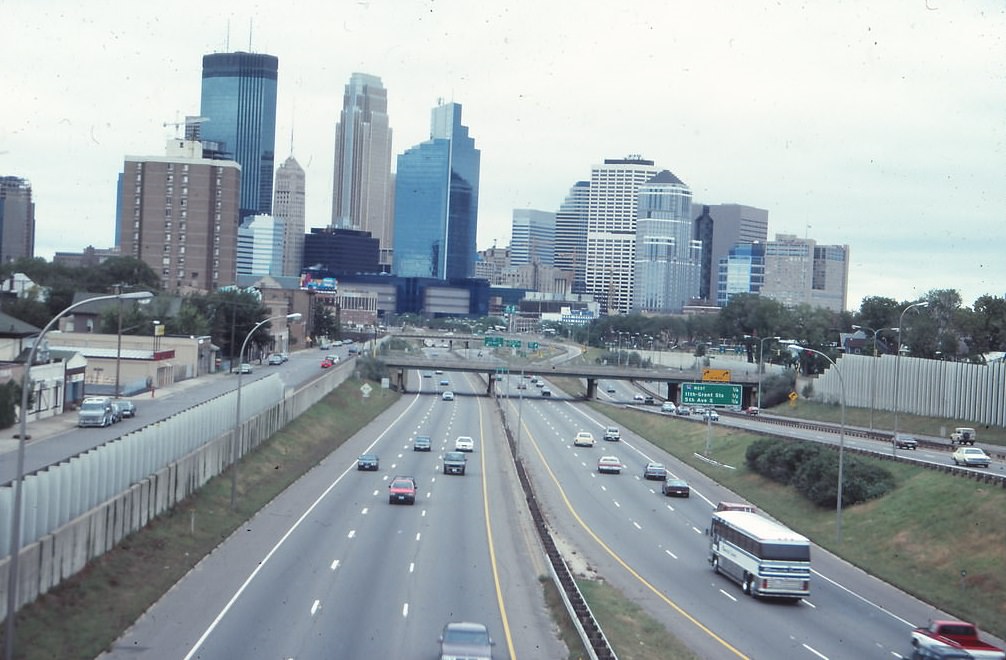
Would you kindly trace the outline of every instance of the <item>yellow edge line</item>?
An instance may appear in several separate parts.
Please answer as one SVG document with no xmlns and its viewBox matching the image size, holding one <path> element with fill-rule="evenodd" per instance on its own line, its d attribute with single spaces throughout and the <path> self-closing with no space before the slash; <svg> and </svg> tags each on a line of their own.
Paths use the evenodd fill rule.
<svg viewBox="0 0 1006 660">
<path fill-rule="evenodd" d="M 492 572 L 498 605 L 503 625 L 503 632 L 510 658 L 516 660 L 516 655 L 501 587 L 494 546 L 488 505 L 487 476 L 485 451 L 483 414 L 481 397 L 478 405 L 481 446 L 479 448 L 482 477 L 482 486 L 484 517 Z"/>
<path fill-rule="evenodd" d="M 643 585 L 678 613 L 738 657 L 748 659 L 745 655 L 698 620 L 674 602 L 644 578 L 599 538 L 583 520 L 576 511 L 542 453 L 538 444 L 531 433 L 526 424 L 523 424 L 526 434 L 545 469 L 557 488 L 562 499 L 570 513 L 583 529 L 605 552 Z"/>
</svg>

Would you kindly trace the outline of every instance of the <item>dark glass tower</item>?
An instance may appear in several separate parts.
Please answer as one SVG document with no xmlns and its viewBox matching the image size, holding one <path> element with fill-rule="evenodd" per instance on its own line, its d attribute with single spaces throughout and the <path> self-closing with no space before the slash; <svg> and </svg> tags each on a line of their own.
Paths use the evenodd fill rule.
<svg viewBox="0 0 1006 660">
<path fill-rule="evenodd" d="M 395 187 L 395 209 L 393 273 L 403 277 L 430 277 L 442 279 L 469 278 L 473 276 L 475 258 L 480 160 L 480 151 L 476 149 L 466 127 L 461 124 L 461 104 L 448 103 L 437 106 L 432 112 L 431 139 L 408 150 L 398 157 Z"/>
<path fill-rule="evenodd" d="M 224 143 L 223 148 L 242 168 L 241 179 L 240 215 L 271 214 L 274 160 L 278 63 L 278 57 L 262 54 L 238 52 L 204 55 L 203 62 L 200 114 L 207 119 L 200 126 L 200 139 Z"/>
</svg>

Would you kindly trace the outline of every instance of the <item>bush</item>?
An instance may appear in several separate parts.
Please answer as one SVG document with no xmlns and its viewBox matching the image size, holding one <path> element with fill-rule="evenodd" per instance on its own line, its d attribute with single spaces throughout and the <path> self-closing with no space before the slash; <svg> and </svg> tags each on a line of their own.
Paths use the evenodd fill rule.
<svg viewBox="0 0 1006 660">
<path fill-rule="evenodd" d="M 782 484 L 790 485 L 816 505 L 823 508 L 835 507 L 837 502 L 838 466 L 838 452 L 827 446 L 817 443 L 779 439 L 761 439 L 749 445 L 746 454 L 746 461 L 750 469 L 765 477 Z M 883 467 L 871 465 L 855 456 L 845 456 L 843 468 L 843 507 L 881 497 L 895 487 L 893 475 Z"/>
<path fill-rule="evenodd" d="M 762 408 L 769 408 L 784 403 L 788 401 L 789 394 L 795 390 L 795 371 L 788 371 L 780 374 L 774 374 L 763 378 L 761 389 L 762 389 Z"/>
</svg>

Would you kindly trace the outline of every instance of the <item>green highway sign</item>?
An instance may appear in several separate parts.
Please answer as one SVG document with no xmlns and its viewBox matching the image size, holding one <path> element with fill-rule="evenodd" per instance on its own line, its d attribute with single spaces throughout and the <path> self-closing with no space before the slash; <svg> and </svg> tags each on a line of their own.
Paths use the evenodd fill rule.
<svg viewBox="0 0 1006 660">
<path fill-rule="evenodd" d="M 509 339 L 505 341 L 507 346 L 513 348 L 518 348 L 518 349 L 522 347 L 522 341 L 518 339 Z"/>
<path fill-rule="evenodd" d="M 533 341 L 529 341 L 528 344 L 527 348 L 530 350 L 538 350 L 540 346 L 539 342 Z"/>
<path fill-rule="evenodd" d="M 742 385 L 704 382 L 699 383 L 683 383 L 681 391 L 681 403 L 687 405 L 695 405 L 737 407 L 741 407 Z"/>
<path fill-rule="evenodd" d="M 488 336 L 484 338 L 484 347 L 503 347 L 503 337 L 497 336 Z"/>
</svg>

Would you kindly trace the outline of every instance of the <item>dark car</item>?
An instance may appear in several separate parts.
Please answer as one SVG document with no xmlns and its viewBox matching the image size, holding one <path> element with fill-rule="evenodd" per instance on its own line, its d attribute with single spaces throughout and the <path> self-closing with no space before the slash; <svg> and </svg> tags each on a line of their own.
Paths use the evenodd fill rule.
<svg viewBox="0 0 1006 660">
<path fill-rule="evenodd" d="M 667 477 L 667 472 L 666 468 L 663 464 L 655 462 L 649 462 L 644 466 L 643 477 L 644 479 L 653 480 L 663 480 Z"/>
<path fill-rule="evenodd" d="M 376 454 L 368 453 L 359 456 L 357 463 L 357 469 L 363 471 L 377 471 L 379 468 L 379 458 Z"/>
<path fill-rule="evenodd" d="M 661 490 L 662 494 L 666 496 L 675 496 L 688 498 L 690 495 L 690 488 L 686 481 L 680 479 L 667 477 L 662 485 Z"/>
<path fill-rule="evenodd" d="M 398 503 L 415 504 L 417 487 L 414 477 L 398 475 L 394 477 L 389 485 L 389 503 L 394 504 Z"/>
<path fill-rule="evenodd" d="M 463 452 L 455 451 L 450 451 L 444 453 L 443 462 L 443 474 L 453 474 L 464 475 L 466 470 L 467 458 Z"/>
<path fill-rule="evenodd" d="M 136 405 L 132 401 L 124 399 L 118 399 L 112 401 L 113 409 L 116 410 L 120 419 L 125 418 L 131 418 L 135 416 L 136 412 Z"/>
<path fill-rule="evenodd" d="M 897 433 L 892 438 L 892 443 L 895 448 L 904 449 L 910 449 L 914 450 L 918 448 L 918 442 L 912 435 L 903 433 Z"/>
<path fill-rule="evenodd" d="M 484 624 L 467 622 L 453 622 L 445 625 L 439 640 L 441 648 L 439 658 L 444 659 L 491 660 L 493 642 Z"/>
<path fill-rule="evenodd" d="M 414 451 L 431 451 L 431 438 L 428 436 L 416 436 L 414 441 L 413 448 Z"/>
</svg>

